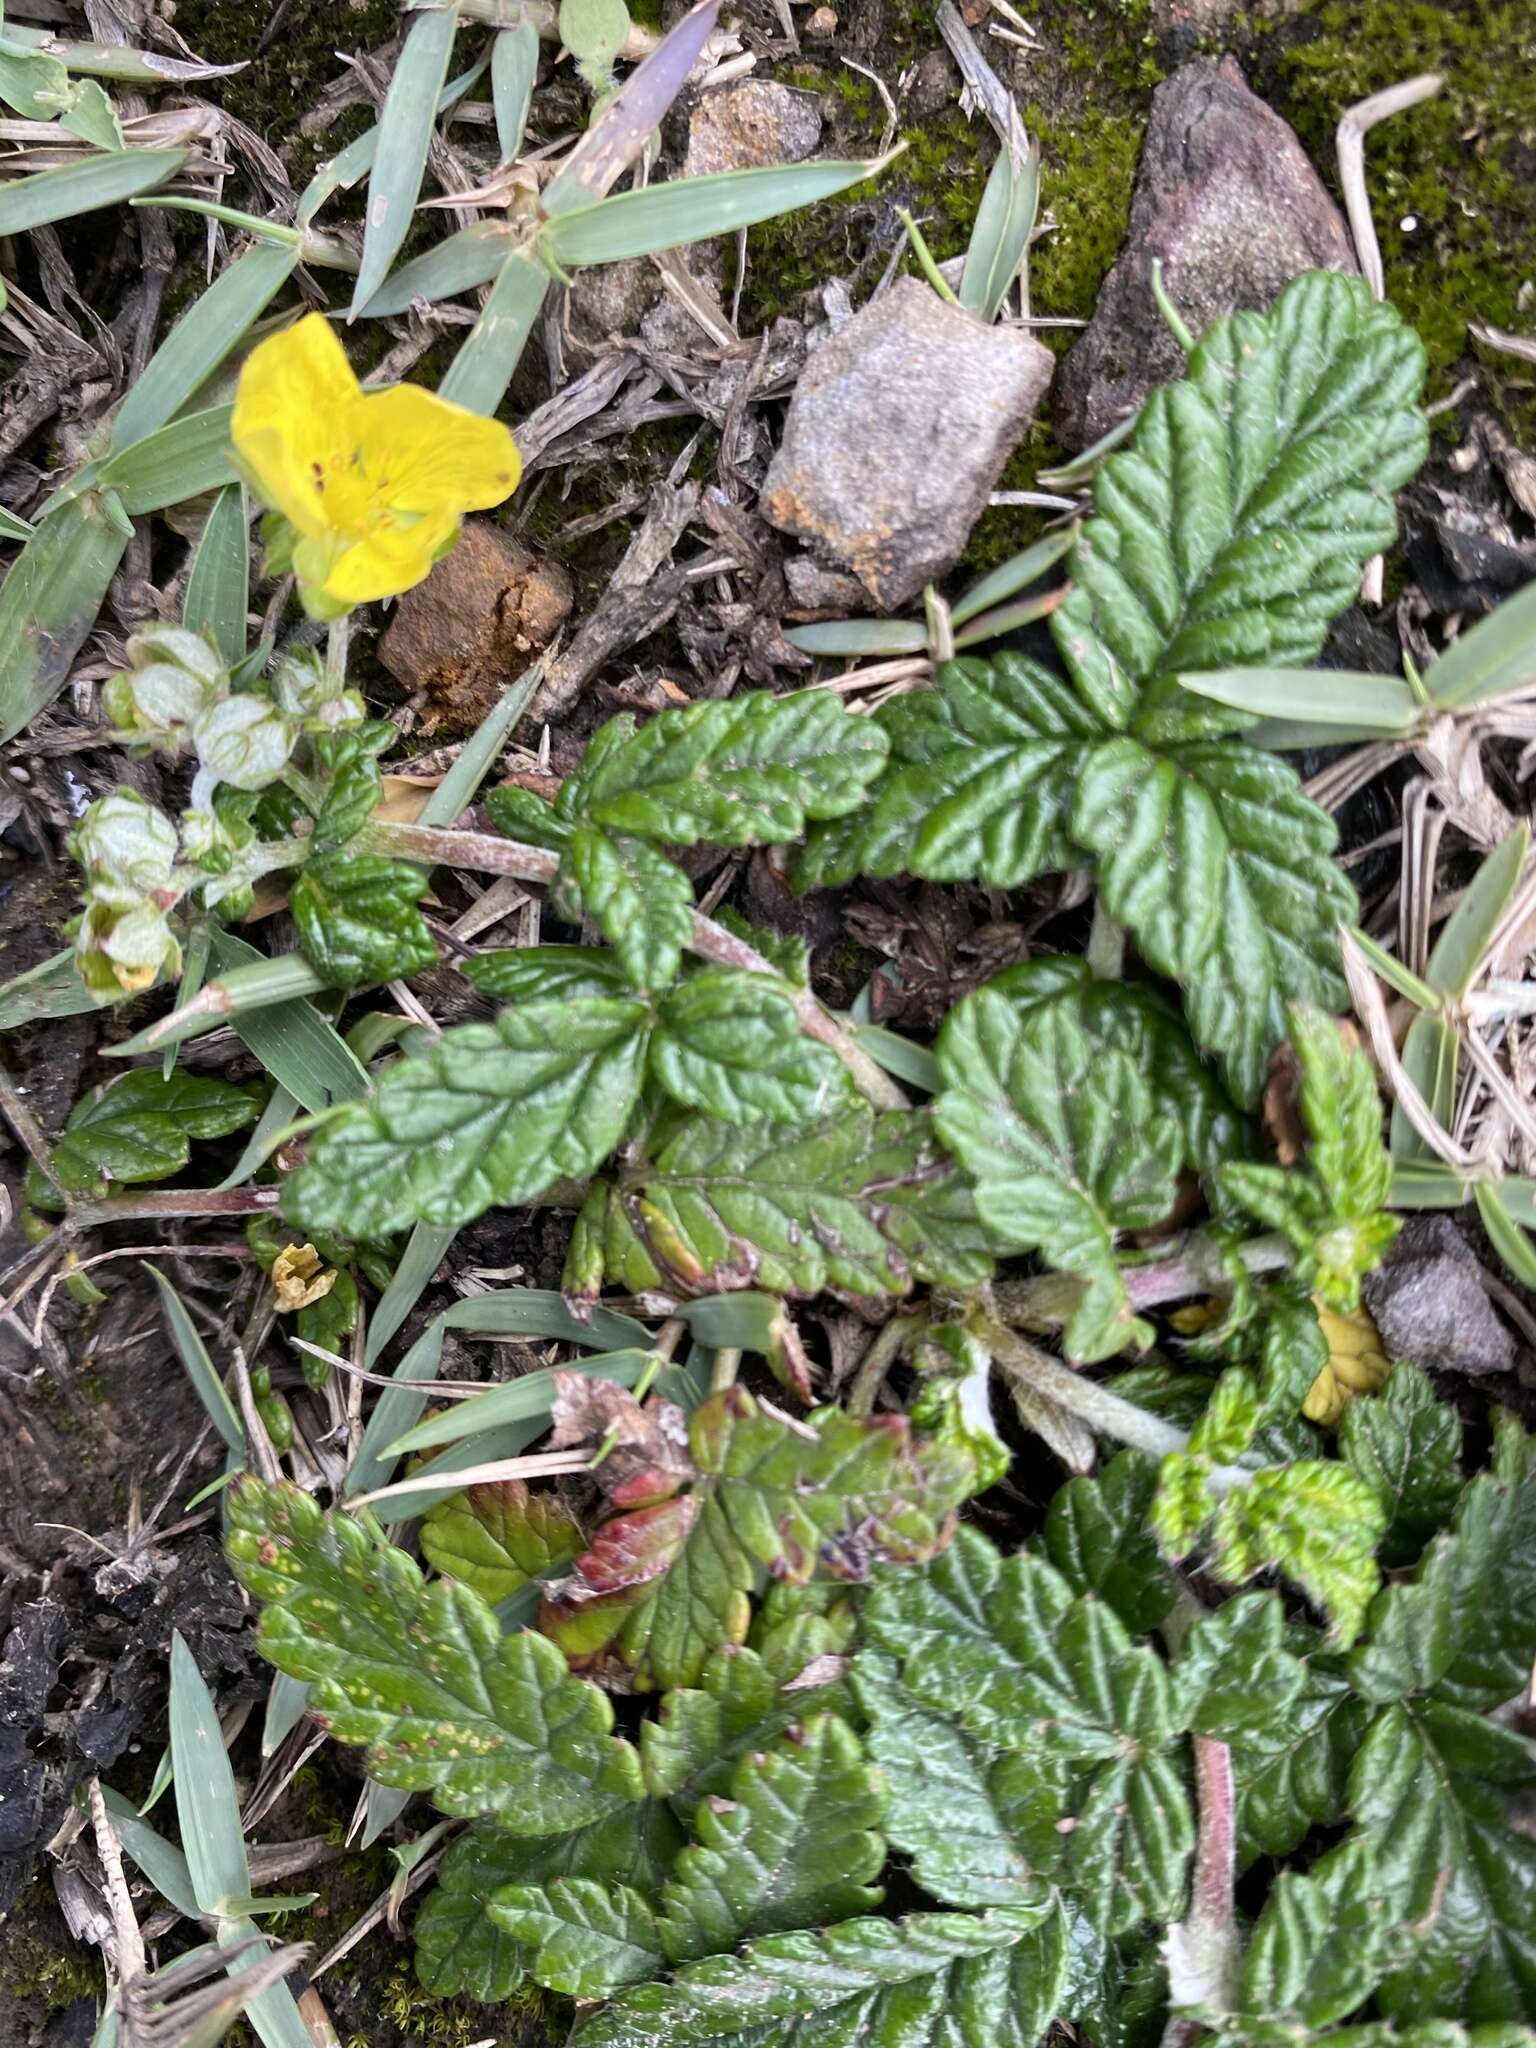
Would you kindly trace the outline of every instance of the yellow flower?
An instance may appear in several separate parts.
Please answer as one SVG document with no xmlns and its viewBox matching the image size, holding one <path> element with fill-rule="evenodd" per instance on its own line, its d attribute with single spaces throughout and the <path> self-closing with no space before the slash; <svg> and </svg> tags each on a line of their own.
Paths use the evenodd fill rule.
<svg viewBox="0 0 1536 2048">
<path fill-rule="evenodd" d="M 295 1312 L 309 1306 L 329 1293 L 334 1286 L 338 1276 L 336 1268 L 324 1268 L 320 1255 L 313 1245 L 307 1243 L 301 1246 L 289 1246 L 279 1252 L 271 1270 L 276 1299 L 275 1305 L 279 1313 Z"/>
<path fill-rule="evenodd" d="M 236 455 L 256 490 L 292 529 L 291 559 L 305 607 L 316 618 L 335 618 L 355 605 L 399 594 L 421 581 L 456 539 L 463 514 L 501 504 L 517 485 L 521 462 L 508 428 L 408 384 L 364 394 L 331 327 L 323 317 L 312 314 L 255 347 L 240 375 L 231 429 Z"/>
<path fill-rule="evenodd" d="M 1315 1298 L 1313 1303 L 1329 1352 L 1329 1361 L 1318 1374 L 1301 1408 L 1307 1418 L 1328 1428 L 1336 1424 L 1351 1400 L 1359 1393 L 1374 1393 L 1384 1383 L 1391 1369 L 1374 1322 L 1363 1308 L 1350 1316 L 1335 1313 Z"/>
</svg>

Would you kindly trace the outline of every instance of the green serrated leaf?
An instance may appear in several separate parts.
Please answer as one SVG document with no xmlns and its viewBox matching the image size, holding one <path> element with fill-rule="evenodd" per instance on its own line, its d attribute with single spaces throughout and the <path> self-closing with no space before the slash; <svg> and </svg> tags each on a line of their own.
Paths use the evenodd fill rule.
<svg viewBox="0 0 1536 2048">
<path fill-rule="evenodd" d="M 1059 1759 L 996 1752 L 949 1716 L 917 1703 L 901 1686 L 897 1661 L 866 1651 L 856 1661 L 854 1676 L 856 1695 L 870 1722 L 866 1746 L 883 1774 L 887 1797 L 885 1825 L 893 1847 L 911 1859 L 913 1875 L 931 1896 L 948 1905 L 979 1907 L 1030 1903 L 1042 1894 L 1040 1867 L 1055 1867 L 1061 1848 L 1054 1824 L 1067 1805 L 1071 1774 Z"/>
<path fill-rule="evenodd" d="M 1124 1931 L 1148 1917 L 1171 1918 L 1181 1903 L 1195 1827 L 1183 1781 L 1166 1754 L 1181 1726 L 1166 1667 L 1146 1643 L 1133 1643 L 1112 1611 L 1092 1595 L 1078 1596 L 1051 1566 L 1025 1553 L 1004 1560 L 978 1535 L 963 1530 L 950 1550 L 922 1570 L 882 1576 L 865 1609 L 865 1636 L 874 1647 L 899 1660 L 902 1687 L 925 1709 L 954 1719 L 976 1741 L 1076 1775 L 1063 1807 L 1034 1843 L 1036 1855 L 1055 1831 L 1060 1882 L 1079 1894 L 1091 1919 L 1108 1933 Z"/>
<path fill-rule="evenodd" d="M 629 1743 L 612 1735 L 612 1706 L 598 1689 L 570 1675 L 556 1646 L 532 1632 L 504 1636 L 490 1609 L 471 1589 L 448 1580 L 427 1584 L 415 1562 L 344 1514 L 326 1515 L 301 1489 L 240 1476 L 229 1488 L 227 1553 L 236 1576 L 263 1604 L 258 1645 L 276 1667 L 311 1684 L 311 1710 L 336 1739 L 367 1745 L 366 1770 L 379 1784 L 432 1793 L 442 1812 L 495 1819 L 515 1835 L 553 1835 L 600 1820 L 645 1796 L 639 1758 Z"/>
<path fill-rule="evenodd" d="M 865 1421 L 828 1408 L 813 1417 L 807 1434 L 736 1387 L 702 1402 L 689 1419 L 689 1444 L 697 1476 L 690 1492 L 613 1518 L 602 1526 L 557 1598 L 545 1603 L 540 1624 L 580 1665 L 606 1654 L 633 1669 L 638 1686 L 696 1685 L 710 1654 L 722 1644 L 744 1640 L 750 1616 L 749 1594 L 763 1566 L 780 1579 L 804 1580 L 819 1569 L 847 1579 L 863 1578 L 874 1560 L 926 1558 L 949 1539 L 951 1515 L 974 1486 L 974 1463 L 961 1448 L 915 1437 L 902 1416 Z"/>
<path fill-rule="evenodd" d="M 1355 1696 L 1340 1672 L 1327 1662 L 1314 1659 L 1305 1666 L 1303 1689 L 1289 1702 L 1284 1715 L 1240 1734 L 1231 1745 L 1238 1806 L 1238 1861 L 1242 1868 L 1260 1855 L 1284 1856 L 1297 1847 L 1314 1826 L 1333 1826 L 1344 1817 L 1349 1766 L 1369 1721 L 1369 1709 Z"/>
<path fill-rule="evenodd" d="M 1389 1518 L 1379 1552 L 1386 1565 L 1412 1564 L 1428 1541 L 1448 1520 L 1464 1484 L 1460 1468 L 1461 1424 L 1455 1408 L 1438 1397 L 1428 1374 L 1416 1366 L 1398 1363 L 1379 1392 L 1350 1402 L 1339 1425 L 1338 1445 L 1341 1456 L 1377 1494 Z"/>
<path fill-rule="evenodd" d="M 416 1972 L 424 1987 L 438 1997 L 464 1993 L 487 2004 L 504 2002 L 523 1980 L 528 1959 L 524 1946 L 505 1933 L 489 1913 L 490 1900 L 502 1887 L 572 1877 L 603 1878 L 649 1890 L 657 1889 L 672 1867 L 680 1837 L 668 1809 L 653 1799 L 627 1807 L 580 1830 L 537 1839 L 514 1835 L 491 1823 L 476 1823 L 451 1845 L 415 1924 Z"/>
<path fill-rule="evenodd" d="M 1210 1530 L 1214 1569 L 1223 1578 L 1238 1584 L 1264 1569 L 1280 1569 L 1331 1615 L 1333 1640 L 1345 1647 L 1357 1637 L 1380 1579 L 1373 1552 L 1385 1526 L 1385 1514 L 1375 1493 L 1349 1469 L 1336 1462 L 1304 1459 L 1288 1465 L 1264 1467 L 1225 1494 Z"/>
<path fill-rule="evenodd" d="M 1387 1702 L 1420 1690 L 1474 1711 L 1494 1707 L 1511 1698 L 1529 1678 L 1532 1644 L 1536 1642 L 1536 1586 L 1528 1564 L 1536 1549 L 1536 1485 L 1529 1478 L 1503 1479 L 1486 1472 L 1465 1488 L 1452 1527 L 1434 1539 L 1410 1580 L 1384 1589 L 1371 1610 L 1369 1638 L 1350 1657 L 1350 1676 L 1357 1690 L 1368 1699 Z"/>
<path fill-rule="evenodd" d="M 1094 1592 L 1104 1599 L 1132 1633 L 1146 1633 L 1165 1619 L 1176 1601 L 1175 1586 L 1145 1525 L 1157 1483 L 1157 1464 L 1143 1453 L 1127 1450 L 1114 1457 L 1097 1476 L 1071 1479 L 1052 1499 L 1044 1530 L 1044 1541 L 1051 1562 L 1076 1592 Z"/>
<path fill-rule="evenodd" d="M 766 1934 L 849 1919 L 878 1905 L 883 1894 L 875 1883 L 886 1858 L 880 1827 L 885 1802 L 879 1779 L 850 1728 L 834 1715 L 817 1715 L 770 1750 L 742 1757 L 732 1776 L 728 1798 L 703 1800 L 694 1819 L 696 1842 L 681 1851 L 664 1895 L 658 1924 L 662 1948 L 670 1963 L 682 1963 L 730 1949 L 744 1936 Z"/>
<path fill-rule="evenodd" d="M 317 736 L 314 743 L 316 758 L 329 775 L 329 785 L 315 823 L 311 842 L 317 854 L 344 846 L 360 831 L 382 798 L 382 780 L 378 764 L 378 735 L 367 728 Z"/>
<path fill-rule="evenodd" d="M 517 1589 L 577 1556 L 584 1544 L 583 1532 L 572 1513 L 555 1497 L 531 1494 L 523 1481 L 513 1479 L 475 1486 L 433 1506 L 421 1520 L 420 1535 L 422 1553 L 437 1572 L 472 1587 L 492 1607 Z"/>
<path fill-rule="evenodd" d="M 1364 562 L 1390 544 L 1397 530 L 1391 494 L 1416 471 L 1427 451 L 1427 428 L 1417 402 L 1426 366 L 1423 346 L 1390 306 L 1376 304 L 1360 279 L 1315 272 L 1291 282 L 1268 314 L 1238 313 L 1207 328 L 1182 380 L 1152 393 L 1128 446 L 1108 458 L 1095 478 L 1095 508 L 1069 560 L 1073 591 L 1050 621 L 1055 640 L 1086 700 L 1117 727 L 1134 719 L 1152 737 L 1189 737 L 1222 725 L 1173 682 L 1179 671 L 1300 665 L 1320 651 L 1330 621 L 1354 599 Z"/>
<path fill-rule="evenodd" d="M 1307 1677 L 1306 1665 L 1290 1650 L 1283 1607 L 1278 1594 L 1260 1592 L 1238 1596 L 1195 1624 L 1181 1646 L 1174 1677 L 1184 1699 L 1183 1719 L 1191 1731 L 1229 1741 L 1249 1738 L 1266 1729 L 1286 1726 L 1291 1705 L 1301 1696 Z"/>
<path fill-rule="evenodd" d="M 627 715 L 609 722 L 589 747 L 580 769 L 561 789 L 560 817 L 591 822 L 619 832 L 673 844 L 755 845 L 798 840 L 810 819 L 836 817 L 858 807 L 884 763 L 888 744 L 877 726 L 850 713 L 832 693 L 808 691 L 778 699 L 764 692 L 662 712 L 638 730 Z"/>
<path fill-rule="evenodd" d="M 659 1717 L 642 1723 L 641 1750 L 648 1785 L 654 1797 L 671 1799 L 690 1809 L 702 1796 L 727 1794 L 732 1770 L 742 1754 L 767 1749 L 791 1724 L 810 1712 L 845 1703 L 842 1689 L 836 1685 L 782 1690 L 785 1679 L 796 1677 L 809 1658 L 791 1654 L 788 1668 L 755 1649 L 730 1644 L 713 1653 L 705 1662 L 696 1688 L 673 1688 L 663 1698 Z M 814 1584 L 804 1587 L 772 1586 L 769 1599 L 779 1592 L 842 1593 L 847 1589 Z M 820 1636 L 812 1653 L 832 1652 L 830 1636 Z"/>
<path fill-rule="evenodd" d="M 577 829 L 563 857 L 580 894 L 583 907 L 613 947 L 633 987 L 657 991 L 668 987 L 678 975 L 683 949 L 691 935 L 694 906 L 692 886 L 681 869 L 643 840 L 585 825 Z"/>
<path fill-rule="evenodd" d="M 946 1086 L 933 1105 L 936 1128 L 975 1182 L 977 1210 L 984 1224 L 1014 1249 L 1039 1251 L 1049 1264 L 1083 1279 L 1087 1289 L 1065 1332 L 1069 1356 L 1092 1363 L 1150 1336 L 1133 1314 L 1114 1252 L 1117 1232 L 1150 1226 L 1166 1218 L 1174 1202 L 1184 1137 L 1173 1117 L 1158 1108 L 1146 1080 L 1129 1055 L 1095 1046 L 1074 1006 L 1059 1001 L 1022 1009 L 990 987 L 961 1002 L 947 1017 L 936 1052 Z"/>
<path fill-rule="evenodd" d="M 843 884 L 861 873 L 885 878 L 909 872 L 933 880 L 980 880 L 999 888 L 1017 887 L 1041 873 L 1082 864 L 1067 826 L 1077 767 L 1104 733 L 1101 723 L 1063 680 L 1021 654 L 1002 654 L 990 663 L 968 657 L 941 666 L 932 688 L 899 696 L 876 715 L 890 743 L 890 759 L 869 804 L 813 831 L 791 866 L 797 888 Z"/>
<path fill-rule="evenodd" d="M 526 948 L 494 949 L 461 962 L 459 971 L 477 988 L 500 1001 L 513 1003 L 595 996 L 630 997 L 634 987 L 612 953 L 592 947 L 550 945 Z"/>
<path fill-rule="evenodd" d="M 1259 2018 L 1291 2020 L 1309 2029 L 1326 2027 L 1358 2010 L 1375 1989 L 1402 1937 L 1395 1925 L 1389 1888 L 1380 1882 L 1369 1840 L 1355 1836 L 1303 1873 L 1293 1870 L 1281 1873 L 1269 1895 L 1244 1962 L 1240 1990 L 1242 2011 Z"/>
<path fill-rule="evenodd" d="M 1395 1917 L 1415 1930 L 1410 1958 L 1378 1992 L 1378 2002 L 1391 2017 L 1433 2012 L 1485 2021 L 1525 2019 L 1536 2003 L 1536 1840 L 1508 1824 L 1510 1801 L 1534 1782 L 1528 1747 L 1515 1733 L 1454 1706 L 1429 1700 L 1391 1705 L 1381 1712 L 1356 1754 L 1350 1777 L 1349 1808 L 1375 1851 L 1377 1871 L 1389 1892 Z"/>
<path fill-rule="evenodd" d="M 1132 932 L 1143 955 L 1157 970 L 1185 984 L 1185 1004 L 1195 1042 L 1218 1057 L 1234 1097 L 1245 1105 L 1257 1099 L 1273 1048 L 1285 1035 L 1283 1003 L 1296 997 L 1328 1010 L 1345 1007 L 1348 995 L 1338 962 L 1336 927 L 1355 917 L 1354 891 L 1331 857 L 1338 837 L 1332 820 L 1303 794 L 1293 769 L 1276 757 L 1236 741 L 1185 744 L 1159 754 L 1127 735 L 1104 742 L 1089 756 L 1079 777 L 1071 831 L 1098 860 L 1099 891 L 1108 910 Z"/>
<path fill-rule="evenodd" d="M 656 1975 L 663 1959 L 655 1918 L 645 1899 L 631 1887 L 582 1877 L 561 1877 L 543 1885 L 520 1883 L 503 1888 L 487 1905 L 488 1918 L 528 1952 L 527 1968 L 538 1983 L 571 1996 L 589 1999 L 604 1997 L 625 1985 L 644 1981 Z"/>
<path fill-rule="evenodd" d="M 828 1112 L 847 1093 L 846 1071 L 834 1053 L 802 1034 L 792 998 L 782 984 L 765 976 L 718 967 L 694 974 L 669 993 L 660 1006 L 650 1052 L 651 1073 L 673 1100 L 738 1124 L 759 1123 L 802 1124 Z"/>
<path fill-rule="evenodd" d="M 750 1942 L 738 1956 L 714 1958 L 684 1967 L 671 1982 L 632 1989 L 576 2029 L 571 2048 L 690 2048 L 697 2042 L 737 2043 L 742 2048 L 808 2048 L 814 2042 L 859 2042 L 862 2048 L 995 2048 L 1000 2041 L 1032 2041 L 1050 2017 L 1048 1998 L 1060 1982 L 1062 1942 L 1041 1914 L 1006 1909 L 984 1914 L 928 1913 L 895 1922 L 876 1919 L 852 1920 L 820 1933 L 777 1935 Z"/>
<path fill-rule="evenodd" d="M 176 1072 L 167 1077 L 157 1067 L 132 1070 L 76 1105 L 52 1161 L 53 1176 L 67 1192 L 101 1191 L 105 1183 L 140 1184 L 166 1178 L 187 1165 L 192 1141 L 224 1137 L 252 1123 L 259 1104 L 248 1090 L 223 1082 Z"/>
<path fill-rule="evenodd" d="M 647 1165 L 630 1170 L 610 1201 L 605 1230 L 605 1262 L 610 1278 L 631 1288 L 664 1285 L 693 1294 L 726 1291 L 746 1285 L 803 1299 L 832 1287 L 849 1296 L 877 1300 L 908 1293 L 917 1281 L 963 1288 L 978 1285 L 991 1273 L 990 1237 L 979 1224 L 968 1187 L 934 1141 L 931 1121 L 923 1112 L 876 1112 L 854 1104 L 818 1124 L 792 1129 L 759 1126 L 736 1130 L 708 1116 L 686 1122 Z"/>
<path fill-rule="evenodd" d="M 293 885 L 289 905 L 304 958 L 327 983 L 339 987 L 404 978 L 436 963 L 437 947 L 416 905 L 428 891 L 428 879 L 418 865 L 376 856 L 329 853 L 307 863 Z"/>
<path fill-rule="evenodd" d="M 347 1109 L 318 1133 L 306 1162 L 285 1184 L 285 1214 L 301 1227 L 379 1239 L 413 1222 L 460 1225 L 493 1206 L 529 1200 L 563 1175 L 582 1178 L 597 1168 L 620 1142 L 638 1093 L 646 1046 L 645 1007 L 632 999 L 536 1000 L 502 1012 L 494 1024 L 465 1026 L 446 1031 L 430 1053 L 392 1066 L 369 1101 Z"/>
</svg>

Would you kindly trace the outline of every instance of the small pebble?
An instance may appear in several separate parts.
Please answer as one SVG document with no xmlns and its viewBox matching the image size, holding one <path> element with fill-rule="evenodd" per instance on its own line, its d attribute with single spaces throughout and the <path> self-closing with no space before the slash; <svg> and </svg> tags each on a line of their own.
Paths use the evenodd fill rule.
<svg viewBox="0 0 1536 2048">
<path fill-rule="evenodd" d="M 829 40 L 836 35 L 839 24 L 837 15 L 831 7 L 817 6 L 805 24 L 804 33 L 808 40 Z"/>
</svg>

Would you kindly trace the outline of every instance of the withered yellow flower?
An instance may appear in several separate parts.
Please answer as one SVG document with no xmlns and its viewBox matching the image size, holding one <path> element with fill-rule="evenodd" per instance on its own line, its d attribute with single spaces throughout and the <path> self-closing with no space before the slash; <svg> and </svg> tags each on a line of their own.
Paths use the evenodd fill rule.
<svg viewBox="0 0 1536 2048">
<path fill-rule="evenodd" d="M 271 1270 L 276 1308 L 279 1313 L 292 1313 L 311 1305 L 328 1294 L 334 1286 L 338 1276 L 336 1268 L 326 1268 L 320 1255 L 312 1244 L 306 1243 L 300 1246 L 288 1246 L 278 1253 Z"/>
<path fill-rule="evenodd" d="M 1314 1297 L 1313 1303 L 1329 1352 L 1329 1360 L 1317 1376 L 1303 1403 L 1302 1414 L 1325 1427 L 1334 1427 L 1355 1395 L 1379 1391 L 1391 1369 L 1373 1320 L 1363 1308 L 1348 1316 L 1335 1313 Z"/>
<path fill-rule="evenodd" d="M 241 370 L 230 431 L 237 458 L 255 490 L 291 529 L 291 561 L 306 609 L 314 618 L 336 618 L 355 605 L 400 594 L 419 582 L 455 542 L 464 513 L 496 506 L 514 491 L 521 463 L 509 429 L 410 384 L 364 393 L 329 322 L 312 313 L 254 348 Z"/>
</svg>

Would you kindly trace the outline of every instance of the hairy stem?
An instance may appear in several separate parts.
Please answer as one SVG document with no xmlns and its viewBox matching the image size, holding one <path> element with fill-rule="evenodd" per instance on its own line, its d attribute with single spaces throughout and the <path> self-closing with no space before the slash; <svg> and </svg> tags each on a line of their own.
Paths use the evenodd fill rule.
<svg viewBox="0 0 1536 2048">
<path fill-rule="evenodd" d="M 350 613 L 346 613 L 331 621 L 328 629 L 325 660 L 325 673 L 328 686 L 338 695 L 345 689 L 350 633 Z"/>
<path fill-rule="evenodd" d="M 1200 1294 L 1230 1296 L 1234 1282 L 1227 1263 L 1232 1253 L 1206 1232 L 1191 1232 L 1168 1257 L 1144 1264 L 1122 1266 L 1122 1276 L 1131 1305 L 1137 1312 Z M 1021 1280 L 1001 1280 L 994 1285 L 994 1299 L 1004 1319 L 1023 1328 L 1044 1333 L 1064 1329 L 1082 1296 L 1082 1283 L 1068 1274 L 1048 1273 Z M 1295 1256 L 1285 1239 L 1277 1233 L 1257 1237 L 1238 1247 L 1236 1255 L 1250 1275 L 1288 1271 Z"/>
<path fill-rule="evenodd" d="M 1235 1792 L 1231 1753 L 1225 1742 L 1195 1734 L 1193 1743 L 1198 1813 L 1198 1835 L 1189 1909 L 1184 1919 L 1170 1927 L 1165 1949 L 1170 1978 L 1170 2003 L 1233 2011 L 1237 1999 L 1240 1944 L 1233 1903 L 1235 1864 Z M 1181 2048 L 1189 2038 L 1190 2021 L 1174 2016 L 1163 2035 L 1163 2048 Z"/>
<path fill-rule="evenodd" d="M 549 884 L 560 866 L 557 854 L 494 835 L 373 820 L 358 840 L 365 850 L 418 862 L 510 875 L 522 881 Z M 810 991 L 789 988 L 801 1029 L 836 1053 L 865 1097 L 882 1108 L 908 1107 L 906 1095 L 858 1046 L 850 1034 L 828 1013 Z M 689 950 L 699 957 L 784 981 L 775 966 L 752 945 L 695 911 Z"/>
<path fill-rule="evenodd" d="M 875 1337 L 860 1363 L 852 1382 L 845 1406 L 849 1415 L 862 1418 L 872 1415 L 879 1391 L 889 1370 L 904 1350 L 908 1348 L 929 1321 L 929 1312 L 924 1309 L 912 1315 L 893 1317 Z"/>
<path fill-rule="evenodd" d="M 1157 1457 L 1187 1449 L 1189 1434 L 1140 1408 L 1102 1385 L 1086 1378 L 1000 1324 L 985 1318 L 977 1332 L 1001 1371 L 1075 1415 L 1094 1430 Z"/>
<path fill-rule="evenodd" d="M 72 1203 L 59 1228 L 71 1234 L 112 1223 L 157 1219 L 161 1220 L 270 1213 L 277 1209 L 282 1193 L 278 1187 L 264 1186 L 217 1190 L 170 1190 Z"/>
</svg>

